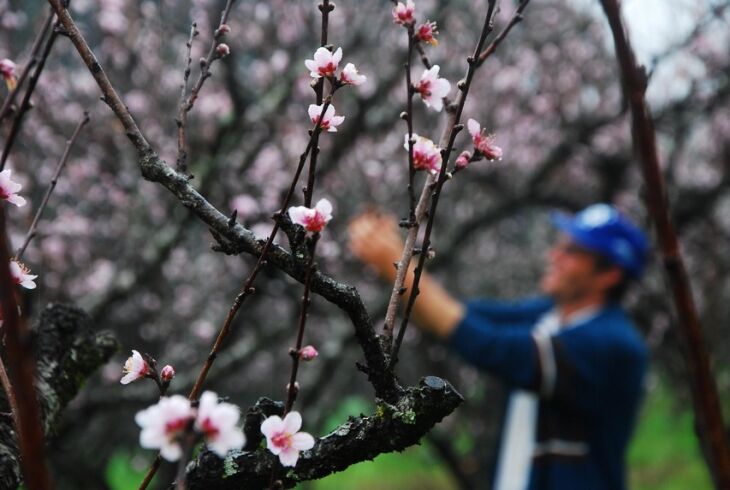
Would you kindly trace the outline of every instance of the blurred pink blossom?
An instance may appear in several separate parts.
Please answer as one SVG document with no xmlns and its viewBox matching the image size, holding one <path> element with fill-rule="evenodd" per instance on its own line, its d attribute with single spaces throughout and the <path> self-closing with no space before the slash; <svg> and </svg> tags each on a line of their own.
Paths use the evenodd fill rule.
<svg viewBox="0 0 730 490">
<path fill-rule="evenodd" d="M 242 448 L 245 444 L 246 439 L 241 429 L 237 427 L 240 416 L 239 408 L 232 404 L 219 402 L 217 394 L 207 390 L 201 396 L 194 428 L 204 435 L 208 448 L 223 459 L 230 450 Z"/>
<path fill-rule="evenodd" d="M 182 449 L 179 442 L 180 437 L 188 428 L 195 416 L 195 412 L 188 399 L 181 395 L 174 395 L 170 397 L 161 397 L 158 403 L 138 412 L 135 417 L 135 421 L 142 429 L 140 436 L 140 444 L 143 448 L 154 449 L 159 449 L 162 457 L 169 461 L 177 461 L 182 455 Z"/>
<path fill-rule="evenodd" d="M 22 185 L 10 179 L 12 171 L 10 169 L 6 169 L 0 172 L 0 199 L 3 199 L 19 207 L 23 206 L 27 203 L 25 199 L 16 193 L 22 189 Z"/>
</svg>

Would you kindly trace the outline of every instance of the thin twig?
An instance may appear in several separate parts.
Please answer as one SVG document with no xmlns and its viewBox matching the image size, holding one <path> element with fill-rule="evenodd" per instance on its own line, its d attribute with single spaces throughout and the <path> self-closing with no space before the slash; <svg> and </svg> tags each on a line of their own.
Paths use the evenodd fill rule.
<svg viewBox="0 0 730 490">
<path fill-rule="evenodd" d="M 319 134 L 314 139 L 312 154 L 309 165 L 307 183 L 304 189 L 304 206 L 311 207 L 312 198 L 314 189 L 315 176 L 318 156 L 319 152 Z M 322 18 L 321 27 L 321 46 L 326 46 L 328 39 L 328 21 L 330 12 L 334 10 L 335 5 L 328 2 L 330 0 L 323 0 L 318 7 L 321 13 Z M 321 105 L 323 100 L 324 80 L 325 77 L 320 77 L 314 87 L 317 105 Z"/>
<path fill-rule="evenodd" d="M 320 237 L 319 233 L 315 233 L 311 239 L 304 286 L 304 290 L 302 298 L 297 338 L 295 348 L 291 351 L 292 363 L 292 367 L 289 384 L 287 390 L 287 398 L 285 406 L 284 414 L 288 413 L 292 408 L 298 393 L 296 385 L 296 381 L 302 346 L 308 311 L 311 302 L 310 297 L 310 288 L 311 280 L 314 270 L 314 259 L 317 243 Z"/>
<path fill-rule="evenodd" d="M 489 45 L 487 48 L 480 52 L 478 57 L 477 66 L 481 66 L 488 57 L 494 52 L 495 52 L 500 43 L 504 40 L 514 26 L 523 20 L 523 12 L 530 0 L 521 2 L 508 23 Z"/>
<path fill-rule="evenodd" d="M 6 395 L 11 412 L 11 416 L 14 424 L 15 430 L 18 431 L 20 426 L 19 421 L 19 410 L 17 401 L 13 387 L 8 375 L 4 362 L 0 356 L 0 383 Z"/>
<path fill-rule="evenodd" d="M 54 43 L 58 35 L 55 27 L 44 45 L 42 54 L 29 79 L 28 86 L 19 107 L 14 116 L 13 122 L 2 153 L 0 157 L 0 172 L 4 169 L 8 157 L 13 144 L 19 132 L 24 115 L 30 108 L 30 99 L 34 91 Z"/>
<path fill-rule="evenodd" d="M 182 127 L 182 141 L 178 141 L 178 149 L 183 148 L 183 152 L 178 154 L 178 160 L 177 164 L 179 172 L 187 174 L 187 167 L 185 145 L 185 137 L 184 128 L 186 123 L 187 115 L 193 108 L 202 87 L 206 80 L 211 76 L 210 68 L 215 60 L 221 57 L 216 48 L 225 35 L 227 31 L 220 28 L 227 22 L 234 0 L 227 0 L 226 5 L 222 12 L 220 22 L 214 33 L 214 36 L 206 58 L 200 60 L 200 73 L 181 111 L 182 116 L 179 116 L 178 128 Z"/>
<path fill-rule="evenodd" d="M 192 24 L 189 38 L 186 44 L 186 66 L 184 73 L 183 81 L 181 85 L 181 92 L 179 104 L 178 115 L 176 120 L 176 124 L 178 128 L 178 151 L 176 163 L 179 170 L 183 172 L 186 164 L 187 157 L 187 153 L 185 141 L 185 133 L 187 120 L 186 99 L 188 81 L 191 71 L 191 65 L 192 61 L 191 54 L 192 46 L 194 38 L 200 33 L 197 30 L 197 25 L 194 21 Z"/>
<path fill-rule="evenodd" d="M 411 65 L 414 47 L 414 31 L 413 24 L 407 24 L 408 45 L 407 58 L 405 63 L 406 85 L 406 92 L 407 96 L 406 103 L 406 120 L 408 128 L 408 169 L 409 179 L 408 183 L 409 205 L 409 216 L 408 221 L 410 227 L 415 221 L 415 210 L 416 204 L 414 179 L 415 181 L 414 152 L 413 129 L 413 99 L 415 92 L 411 77 Z"/>
<path fill-rule="evenodd" d="M 0 264 L 4 264 L 0 268 L 0 305 L 3 315 L 3 328 L 12 389 L 14 390 L 17 403 L 18 427 L 18 435 L 25 486 L 30 490 L 46 490 L 50 488 L 50 479 L 45 456 L 44 434 L 40 410 L 34 385 L 35 375 L 35 358 L 24 319 L 19 314 L 16 299 L 15 283 L 11 276 L 9 265 L 10 259 L 4 209 L 0 205 Z"/>
<path fill-rule="evenodd" d="M 89 116 L 87 111 L 85 111 L 82 119 L 77 125 L 72 135 L 66 144 L 64 152 L 58 162 L 52 179 L 43 199 L 41 204 L 37 210 L 30 227 L 26 235 L 23 243 L 15 253 L 14 260 L 20 260 L 30 242 L 36 235 L 37 229 L 37 225 L 57 184 L 58 179 L 68 159 L 71 150 L 81 130 L 89 121 Z"/>
<path fill-rule="evenodd" d="M 416 218 L 409 228 L 401 258 L 396 265 L 396 276 L 387 309 L 383 330 L 383 336 L 391 347 L 400 296 L 406 291 L 404 287 L 405 279 L 411 259 L 413 255 L 420 224 L 426 213 L 430 195 L 434 185 L 441 179 L 429 174 L 426 180 L 416 208 Z M 450 154 L 450 148 L 454 146 L 452 141 L 458 131 L 456 128 L 465 100 L 477 55 L 481 51 L 487 36 L 493 28 L 493 16 L 496 5 L 496 0 L 489 0 L 486 17 L 474 55 L 468 58 L 469 66 L 467 73 L 467 81 L 458 83 L 461 91 L 456 110 L 451 113 L 449 122 L 444 131 L 439 145 L 442 149 L 449 145 L 449 152 L 442 151 L 442 174 L 444 173 Z"/>
<path fill-rule="evenodd" d="M 289 351 L 292 359 L 292 365 L 289 382 L 287 386 L 287 397 L 284 410 L 284 415 L 290 412 L 298 394 L 297 377 L 304 334 L 309 307 L 311 302 L 310 297 L 310 287 L 312 275 L 314 271 L 314 259 L 317 243 L 320 237 L 319 233 L 315 233 L 311 238 L 308 252 L 309 254 L 306 267 L 306 274 L 304 284 L 304 290 L 301 303 L 297 337 L 295 347 Z M 269 487 L 270 490 L 274 489 L 277 464 L 272 465 Z"/>
<path fill-rule="evenodd" d="M 38 54 L 46 36 L 52 27 L 52 22 L 54 14 L 51 10 L 33 42 L 29 60 L 24 67 L 18 79 L 16 87 L 8 95 L 0 109 L 0 122 L 10 113 L 10 109 L 16 97 L 29 74 L 31 69 L 38 61 Z"/>
<path fill-rule="evenodd" d="M 405 311 L 391 356 L 390 365 L 392 369 L 397 362 L 399 350 L 406 331 L 412 310 L 419 292 L 419 284 L 425 265 L 425 260 L 430 256 L 431 236 L 439 199 L 444 183 L 451 179 L 451 174 L 447 174 L 447 166 L 457 134 L 464 127 L 459 122 L 474 75 L 480 65 L 479 56 L 482 51 L 487 36 L 492 29 L 493 18 L 488 13 L 478 42 L 473 55 L 468 60 L 469 65 L 465 79 L 458 85 L 460 92 L 456 104 L 456 109 L 452 116 L 450 128 L 448 130 L 448 143 L 442 147 L 442 158 L 443 162 L 434 189 L 426 227 L 417 266 L 414 271 L 414 277 Z M 530 0 L 523 0 L 518 7 L 518 12 L 522 12 Z M 500 35 L 504 38 L 509 31 L 506 27 Z M 496 38 L 491 45 L 499 46 Z"/>
</svg>

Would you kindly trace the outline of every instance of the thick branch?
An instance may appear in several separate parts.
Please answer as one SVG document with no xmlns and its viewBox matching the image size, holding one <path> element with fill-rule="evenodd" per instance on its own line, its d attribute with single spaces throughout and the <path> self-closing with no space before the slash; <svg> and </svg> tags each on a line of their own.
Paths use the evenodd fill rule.
<svg viewBox="0 0 730 490">
<path fill-rule="evenodd" d="M 36 390 L 43 414 L 43 428 L 46 435 L 50 435 L 59 421 L 65 407 L 76 395 L 88 377 L 109 359 L 118 348 L 116 340 L 109 334 L 94 332 L 89 318 L 85 312 L 73 306 L 64 304 L 51 304 L 44 309 L 31 331 L 38 361 L 36 367 Z M 21 479 L 18 444 L 12 421 L 3 417 L 0 421 L 0 488 L 17 488 Z M 2 410 L 6 410 L 8 402 L 4 399 L 0 399 Z"/>
<path fill-rule="evenodd" d="M 334 472 L 341 471 L 356 463 L 371 460 L 380 454 L 403 450 L 419 441 L 436 424 L 458 407 L 464 399 L 448 382 L 436 377 L 429 376 L 421 380 L 420 387 L 409 388 L 394 404 L 379 403 L 374 414 L 350 419 L 328 435 L 318 440 L 313 449 L 302 454 L 295 467 L 279 477 L 285 488 L 292 488 L 299 482 L 320 479 Z M 264 447 L 222 460 L 208 451 L 202 454 L 188 472 L 188 488 L 192 490 L 215 488 L 219 490 L 253 490 L 267 487 L 272 465 L 276 460 Z"/>
</svg>

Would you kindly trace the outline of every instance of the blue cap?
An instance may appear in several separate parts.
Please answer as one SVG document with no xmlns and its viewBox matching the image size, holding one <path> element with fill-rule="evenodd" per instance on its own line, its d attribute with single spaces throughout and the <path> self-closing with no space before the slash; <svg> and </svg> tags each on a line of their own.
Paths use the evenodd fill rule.
<svg viewBox="0 0 730 490">
<path fill-rule="evenodd" d="M 573 216 L 559 212 L 553 212 L 551 218 L 554 225 L 569 236 L 578 245 L 588 250 L 599 254 L 617 266 L 625 270 L 629 277 L 636 279 L 640 278 L 646 261 L 649 246 L 647 237 L 642 230 L 616 210 L 613 206 L 606 204 L 593 204 Z"/>
</svg>

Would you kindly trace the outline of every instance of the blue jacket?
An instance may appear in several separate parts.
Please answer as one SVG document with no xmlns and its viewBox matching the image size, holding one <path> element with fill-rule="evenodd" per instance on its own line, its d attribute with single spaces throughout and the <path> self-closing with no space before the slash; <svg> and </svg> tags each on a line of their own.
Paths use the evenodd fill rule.
<svg viewBox="0 0 730 490">
<path fill-rule="evenodd" d="M 608 305 L 595 316 L 584 323 L 547 338 L 546 342 L 535 338 L 532 329 L 539 318 L 554 307 L 551 299 L 534 298 L 513 303 L 474 300 L 466 303 L 466 314 L 449 340 L 450 345 L 470 363 L 499 377 L 511 388 L 526 389 L 540 394 L 536 440 L 536 444 L 551 448 L 550 441 L 565 441 L 588 449 L 581 455 L 563 454 L 558 450 L 541 452 L 533 457 L 529 490 L 626 490 L 624 457 L 640 403 L 648 356 L 647 348 L 622 309 L 616 305 Z M 552 376 L 549 393 L 544 392 L 546 372 Z"/>
</svg>

